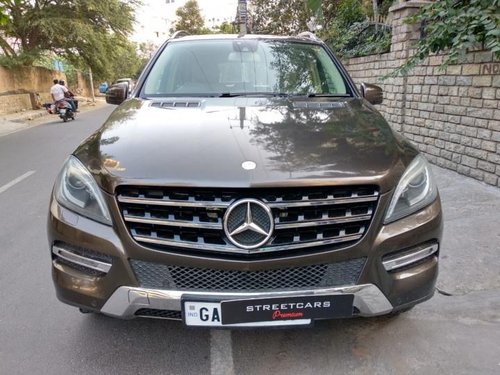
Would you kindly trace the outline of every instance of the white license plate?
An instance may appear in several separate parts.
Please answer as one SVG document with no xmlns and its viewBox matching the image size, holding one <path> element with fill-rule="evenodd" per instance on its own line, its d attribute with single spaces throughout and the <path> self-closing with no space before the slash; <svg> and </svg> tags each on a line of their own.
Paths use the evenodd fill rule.
<svg viewBox="0 0 500 375">
<path fill-rule="evenodd" d="M 311 324 L 311 319 L 282 320 L 276 321 L 270 321 L 254 322 L 231 324 L 222 324 L 222 316 L 221 303 L 192 301 L 183 301 L 184 321 L 187 326 L 219 327 L 223 326 L 226 327 L 258 327 L 279 326 L 306 325 Z"/>
<path fill-rule="evenodd" d="M 61 115 L 64 115 L 66 113 L 66 109 L 61 109 L 59 110 Z"/>
</svg>

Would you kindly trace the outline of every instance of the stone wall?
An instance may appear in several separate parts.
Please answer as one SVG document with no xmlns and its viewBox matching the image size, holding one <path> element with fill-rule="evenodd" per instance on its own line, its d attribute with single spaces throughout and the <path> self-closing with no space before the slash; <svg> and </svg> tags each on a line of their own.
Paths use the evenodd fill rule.
<svg viewBox="0 0 500 375">
<path fill-rule="evenodd" d="M 500 186 L 500 62 L 495 60 L 491 52 L 478 50 L 469 52 L 460 64 L 449 66 L 444 72 L 439 66 L 443 59 L 443 55 L 432 56 L 419 66 L 413 69 L 407 77 L 390 78 L 382 81 L 378 79 L 403 63 L 411 50 L 412 41 L 419 38 L 419 32 L 411 26 L 403 24 L 404 18 L 413 13 L 423 3 L 411 1 L 391 8 L 393 15 L 393 33 L 391 51 L 385 54 L 353 58 L 343 62 L 353 78 L 358 83 L 365 82 L 380 85 L 384 92 L 384 103 L 377 107 L 394 129 L 400 132 L 414 143 L 427 157 L 433 163 L 495 186 Z"/>
<path fill-rule="evenodd" d="M 22 91 L 27 92 L 34 92 L 39 93 L 48 92 L 53 83 L 54 78 L 66 80 L 66 76 L 63 72 L 59 72 L 39 67 L 28 67 L 16 69 L 8 69 L 0 66 L 0 95 L 7 93 Z"/>
<path fill-rule="evenodd" d="M 49 91 L 55 78 L 67 81 L 67 78 L 64 72 L 54 71 L 40 67 L 28 67 L 13 69 L 8 69 L 0 66 L 0 113 L 11 113 L 29 109 L 34 109 L 38 108 L 38 104 L 52 101 Z M 91 91 L 88 76 L 78 72 L 76 74 L 76 86 L 70 88 L 76 95 L 90 97 Z"/>
<path fill-rule="evenodd" d="M 31 99 L 29 94 L 12 94 L 14 95 L 0 96 L 0 114 L 5 113 L 9 113 L 32 107 Z"/>
<path fill-rule="evenodd" d="M 53 79 L 56 78 L 66 80 L 66 74 L 39 67 L 29 67 L 9 69 L 0 66 L 0 113 L 11 113 L 29 109 L 35 109 L 40 108 L 40 104 L 52 101 L 49 92 L 50 88 L 53 84 Z"/>
</svg>

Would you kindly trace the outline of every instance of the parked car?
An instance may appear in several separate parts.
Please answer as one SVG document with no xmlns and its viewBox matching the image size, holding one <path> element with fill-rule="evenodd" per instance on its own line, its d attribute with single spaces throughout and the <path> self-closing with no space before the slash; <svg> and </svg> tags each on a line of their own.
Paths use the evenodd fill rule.
<svg viewBox="0 0 500 375">
<path fill-rule="evenodd" d="M 383 102 L 381 88 L 364 82 L 358 89 L 344 68 L 325 44 L 310 33 L 290 37 L 248 35 L 241 37 L 234 35 L 185 36 L 168 40 L 147 65 L 131 97 L 123 83 L 109 88 L 108 103 L 120 104 L 101 128 L 80 145 L 66 161 L 56 181 L 50 205 L 48 231 L 53 277 L 58 299 L 86 312 L 93 311 L 120 318 L 148 317 L 181 320 L 188 326 L 260 327 L 310 324 L 319 319 L 367 317 L 404 311 L 432 297 L 438 272 L 438 259 L 442 233 L 442 215 L 438 191 L 427 160 L 409 141 L 394 132 L 373 105 Z"/>
<path fill-rule="evenodd" d="M 98 88 L 100 93 L 103 94 L 107 92 L 108 88 L 109 87 L 107 82 L 102 82 L 99 86 Z"/>
</svg>

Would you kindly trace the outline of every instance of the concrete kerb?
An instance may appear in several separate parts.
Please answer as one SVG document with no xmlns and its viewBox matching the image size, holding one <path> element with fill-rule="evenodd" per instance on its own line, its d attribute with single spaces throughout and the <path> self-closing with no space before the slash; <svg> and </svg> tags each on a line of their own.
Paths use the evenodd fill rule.
<svg viewBox="0 0 500 375">
<path fill-rule="evenodd" d="M 36 110 L 28 110 L 20 112 L 8 114 L 0 114 L 0 137 L 35 126 L 42 124 L 46 121 L 39 120 L 46 117 L 48 121 L 50 119 L 50 115 L 44 108 Z M 104 98 L 96 97 L 95 102 L 88 98 L 82 97 L 76 97 L 79 101 L 79 110 L 83 112 L 102 105 L 105 104 Z"/>
</svg>

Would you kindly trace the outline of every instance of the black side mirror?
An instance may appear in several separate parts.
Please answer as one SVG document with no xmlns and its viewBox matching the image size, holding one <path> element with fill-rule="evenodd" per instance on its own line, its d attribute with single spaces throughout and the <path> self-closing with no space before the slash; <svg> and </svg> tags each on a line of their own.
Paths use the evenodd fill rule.
<svg viewBox="0 0 500 375">
<path fill-rule="evenodd" d="M 126 83 L 117 83 L 108 88 L 107 92 L 106 93 L 106 102 L 109 104 L 119 105 L 120 104 L 127 99 L 128 93 L 128 84 Z"/>
<path fill-rule="evenodd" d="M 369 102 L 374 105 L 383 103 L 383 92 L 381 88 L 379 86 L 367 83 L 362 83 L 361 86 L 361 93 L 364 98 Z"/>
</svg>

